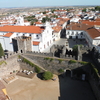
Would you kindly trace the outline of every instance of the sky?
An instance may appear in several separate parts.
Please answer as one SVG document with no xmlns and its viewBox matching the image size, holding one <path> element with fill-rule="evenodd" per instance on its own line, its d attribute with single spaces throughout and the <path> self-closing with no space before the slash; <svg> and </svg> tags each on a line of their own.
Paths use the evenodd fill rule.
<svg viewBox="0 0 100 100">
<path fill-rule="evenodd" d="M 64 6 L 79 5 L 98 5 L 99 7 L 100 3 L 100 0 L 0 0 L 0 8 L 5 7 L 32 7 L 47 6 Z"/>
</svg>

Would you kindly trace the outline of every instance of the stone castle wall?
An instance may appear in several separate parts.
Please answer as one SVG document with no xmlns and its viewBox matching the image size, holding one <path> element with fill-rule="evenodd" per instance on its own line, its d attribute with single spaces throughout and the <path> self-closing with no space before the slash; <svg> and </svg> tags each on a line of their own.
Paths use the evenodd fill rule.
<svg viewBox="0 0 100 100">
<path fill-rule="evenodd" d="M 16 71 L 20 70 L 20 66 L 17 60 L 18 58 L 17 54 L 12 54 L 10 55 L 9 53 L 9 57 L 4 58 L 3 56 L 0 60 L 4 62 L 1 66 L 0 64 L 0 76 L 1 78 L 5 76 L 10 75 L 10 73 L 12 73 Z"/>
</svg>

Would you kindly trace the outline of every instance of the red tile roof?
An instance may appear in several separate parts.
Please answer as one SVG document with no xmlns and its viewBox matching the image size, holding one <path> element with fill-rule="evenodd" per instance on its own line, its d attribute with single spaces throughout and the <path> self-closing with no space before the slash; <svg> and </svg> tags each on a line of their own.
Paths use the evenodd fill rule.
<svg viewBox="0 0 100 100">
<path fill-rule="evenodd" d="M 33 41 L 33 45 L 39 45 L 40 42 Z"/>
<path fill-rule="evenodd" d="M 53 27 L 54 32 L 58 32 L 63 28 L 59 26 L 54 26 L 56 27 Z"/>
<path fill-rule="evenodd" d="M 95 19 L 95 21 L 100 21 L 100 18 L 96 18 L 98 19 Z"/>
<path fill-rule="evenodd" d="M 30 33 L 34 33 L 41 34 L 41 33 L 43 29 L 39 28 L 41 27 L 35 26 L 1 26 L 0 29 L 0 31 L 7 32 L 17 32 Z"/>
<path fill-rule="evenodd" d="M 35 24 L 43 24 L 40 22 L 35 22 Z"/>
<path fill-rule="evenodd" d="M 84 23 L 82 24 L 94 25 L 100 25 L 100 21 L 93 21 L 85 20 L 80 22 Z"/>
<path fill-rule="evenodd" d="M 86 31 L 92 39 L 96 39 L 95 38 L 100 36 L 100 32 L 92 26 L 90 25 L 81 24 L 75 23 L 77 24 L 71 24 L 66 27 L 68 27 L 67 30 L 79 30 Z"/>
<path fill-rule="evenodd" d="M 9 37 L 14 33 L 7 33 L 2 37 Z"/>
<path fill-rule="evenodd" d="M 100 32 L 96 29 L 95 28 L 91 28 L 88 30 L 87 28 L 87 31 L 91 38 L 93 39 L 100 36 Z"/>
</svg>

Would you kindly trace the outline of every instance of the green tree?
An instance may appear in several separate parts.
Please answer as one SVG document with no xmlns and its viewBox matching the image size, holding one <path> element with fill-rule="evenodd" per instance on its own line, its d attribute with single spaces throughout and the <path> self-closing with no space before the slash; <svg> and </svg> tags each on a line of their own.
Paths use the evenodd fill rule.
<svg viewBox="0 0 100 100">
<path fill-rule="evenodd" d="M 42 19 L 42 23 L 45 23 L 47 21 L 51 21 L 51 19 L 47 16 L 43 18 Z"/>
<path fill-rule="evenodd" d="M 51 72 L 47 71 L 43 73 L 43 78 L 44 80 L 48 80 L 52 79 L 53 75 Z"/>
<path fill-rule="evenodd" d="M 50 17 L 57 18 L 59 17 L 57 15 L 53 15 Z"/>
<path fill-rule="evenodd" d="M 37 19 L 32 19 L 30 23 L 31 25 L 35 25 L 33 24 L 38 21 Z"/>
<path fill-rule="evenodd" d="M 33 16 L 24 17 L 25 20 L 30 21 L 34 20 L 35 18 L 34 14 Z"/>
<path fill-rule="evenodd" d="M 95 9 L 96 10 L 100 11 L 100 6 L 96 6 Z"/>
<path fill-rule="evenodd" d="M 76 55 L 78 54 L 78 45 L 74 45 L 73 49 L 72 47 L 73 51 L 73 54 Z"/>
<path fill-rule="evenodd" d="M 0 57 L 4 56 L 4 52 L 1 44 L 0 42 Z"/>
<path fill-rule="evenodd" d="M 56 9 L 54 9 L 50 11 L 52 12 L 53 14 L 55 10 Z"/>
<path fill-rule="evenodd" d="M 44 11 L 43 14 L 46 14 L 46 11 Z"/>
<path fill-rule="evenodd" d="M 85 7 L 82 11 L 82 12 L 86 12 L 86 8 Z"/>
</svg>

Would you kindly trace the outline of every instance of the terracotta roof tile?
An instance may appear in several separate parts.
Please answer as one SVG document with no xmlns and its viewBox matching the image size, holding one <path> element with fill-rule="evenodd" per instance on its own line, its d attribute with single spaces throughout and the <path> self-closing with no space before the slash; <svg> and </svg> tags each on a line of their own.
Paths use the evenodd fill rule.
<svg viewBox="0 0 100 100">
<path fill-rule="evenodd" d="M 43 24 L 40 22 L 35 22 L 35 24 Z"/>
<path fill-rule="evenodd" d="M 97 29 L 93 28 L 89 28 L 91 29 L 87 29 L 87 31 L 91 38 L 93 39 L 100 36 L 100 33 Z"/>
<path fill-rule="evenodd" d="M 7 32 L 17 32 L 21 33 L 19 32 L 28 33 L 34 33 L 41 34 L 41 33 L 43 29 L 39 28 L 41 27 L 35 26 L 2 26 L 1 28 L 0 26 L 0 31 Z"/>
<path fill-rule="evenodd" d="M 96 18 L 98 19 L 95 19 L 95 21 L 100 21 L 100 18 Z"/>
<path fill-rule="evenodd" d="M 39 45 L 40 42 L 34 41 L 33 40 L 33 45 Z"/>
<path fill-rule="evenodd" d="M 14 33 L 7 33 L 2 37 L 9 37 Z"/>
<path fill-rule="evenodd" d="M 76 23 L 77 24 L 71 24 L 67 26 L 67 30 L 80 30 L 85 31 L 89 34 L 92 39 L 93 39 L 100 36 L 100 32 L 92 26 L 90 25 L 88 25 Z"/>
<path fill-rule="evenodd" d="M 94 25 L 100 25 L 100 21 L 93 21 L 85 20 L 80 22 L 84 23 L 82 24 Z"/>
<path fill-rule="evenodd" d="M 54 26 L 56 27 L 53 27 L 54 32 L 58 32 L 63 28 L 59 26 Z"/>
</svg>

